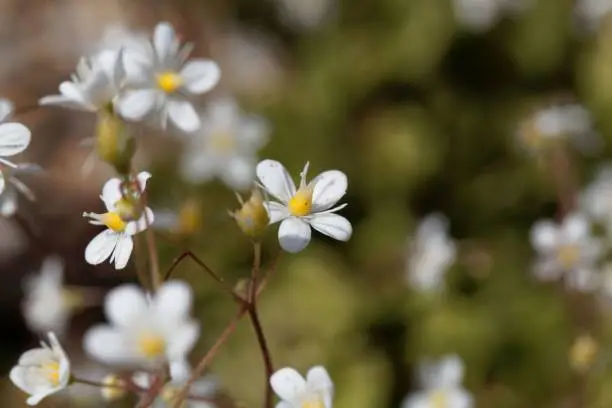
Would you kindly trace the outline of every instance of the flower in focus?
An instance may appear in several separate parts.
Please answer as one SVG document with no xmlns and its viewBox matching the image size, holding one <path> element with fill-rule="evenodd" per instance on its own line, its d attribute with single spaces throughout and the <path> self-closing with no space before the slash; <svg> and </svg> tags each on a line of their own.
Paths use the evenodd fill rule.
<svg viewBox="0 0 612 408">
<path fill-rule="evenodd" d="M 607 164 L 601 168 L 594 181 L 590 183 L 581 195 L 580 200 L 581 208 L 594 220 L 601 223 L 607 228 L 608 234 L 612 233 L 612 164 Z"/>
<path fill-rule="evenodd" d="M 437 291 L 443 288 L 444 277 L 446 272 L 455 260 L 456 254 L 456 246 L 452 239 L 448 236 L 448 222 L 446 218 L 439 214 L 434 214 L 426 217 L 421 222 L 414 238 L 410 243 L 410 248 L 407 260 L 407 277 L 410 284 L 420 291 L 426 292 Z"/>
<path fill-rule="evenodd" d="M 224 98 L 208 105 L 198 132 L 189 139 L 181 161 L 181 171 L 184 178 L 191 182 L 200 182 L 209 180 L 214 177 L 218 177 L 233 190 L 243 190 L 251 186 L 255 176 L 255 167 L 257 160 L 256 153 L 267 142 L 269 130 L 265 122 L 261 117 L 250 115 L 244 115 L 233 100 L 229 98 Z"/>
<path fill-rule="evenodd" d="M 60 95 L 45 96 L 38 101 L 42 105 L 57 105 L 73 109 L 93 112 L 109 109 L 115 101 L 125 77 L 125 69 L 123 59 L 123 51 L 117 52 L 102 52 L 90 58 L 82 58 L 77 65 L 76 73 L 72 75 L 71 81 L 62 82 L 59 87 Z"/>
<path fill-rule="evenodd" d="M 344 208 L 346 204 L 333 207 L 345 194 L 347 187 L 347 177 L 343 172 L 336 170 L 324 171 L 307 184 L 306 179 L 309 163 L 306 164 L 302 172 L 299 188 L 296 187 L 291 177 L 281 163 L 273 160 L 263 160 L 258 164 L 256 169 L 257 175 L 266 191 L 279 201 L 266 201 L 266 206 L 271 223 L 282 221 L 278 233 L 280 246 L 287 252 L 296 253 L 304 249 L 311 240 L 311 227 L 329 237 L 342 241 L 348 241 L 352 234 L 352 226 L 347 219 L 334 213 Z"/>
<path fill-rule="evenodd" d="M 531 231 L 531 244 L 539 255 L 534 270 L 535 276 L 544 281 L 556 280 L 564 276 L 569 287 L 580 291 L 592 291 L 597 287 L 598 283 L 596 272 L 596 267 L 603 250 L 603 246 L 600 240 L 590 235 L 590 223 L 582 214 L 574 213 L 567 215 L 559 225 L 547 220 L 535 222 Z"/>
<path fill-rule="evenodd" d="M 192 301 L 192 290 L 185 282 L 171 281 L 162 285 L 154 294 L 148 295 L 135 285 L 124 285 L 114 289 L 106 296 L 104 311 L 110 324 L 97 326 L 89 330 L 84 336 L 84 347 L 87 353 L 103 363 L 125 366 L 140 366 L 149 368 L 156 367 L 169 361 L 184 360 L 199 336 L 199 324 L 190 317 Z"/>
<path fill-rule="evenodd" d="M 27 399 L 27 404 L 32 406 L 38 404 L 42 399 L 63 389 L 68 385 L 70 378 L 70 362 L 66 354 L 53 332 L 48 333 L 50 345 L 41 342 L 42 347 L 30 350 L 21 355 L 17 366 L 13 367 L 10 373 L 10 380 L 19 388 L 31 396 Z"/>
<path fill-rule="evenodd" d="M 524 10 L 529 4 L 531 0 L 453 0 L 453 5 L 456 18 L 460 25 L 464 26 L 476 32 L 483 32 L 493 27 L 506 14 L 514 15 Z"/>
<path fill-rule="evenodd" d="M 251 196 L 248 201 L 244 202 L 241 197 L 237 195 L 238 200 L 241 206 L 240 209 L 230 213 L 230 216 L 235 219 L 236 222 L 243 233 L 250 237 L 255 238 L 259 237 L 265 230 L 269 224 L 270 220 L 265 205 L 262 192 L 256 186 L 252 191 Z"/>
<path fill-rule="evenodd" d="M 65 332 L 66 326 L 73 311 L 82 304 L 83 300 L 79 293 L 67 289 L 63 283 L 64 266 L 60 258 L 53 256 L 45 259 L 42 265 L 39 275 L 30 277 L 25 281 L 25 297 L 23 305 L 23 313 L 28 327 L 34 332 L 41 333 L 52 331 L 61 335 Z"/>
<path fill-rule="evenodd" d="M 154 220 L 153 212 L 148 207 L 143 211 L 138 211 L 139 201 L 140 192 L 144 192 L 147 180 L 152 176 L 147 172 L 141 172 L 135 181 L 139 187 L 130 192 L 134 197 L 126 197 L 122 181 L 118 178 L 109 179 L 104 186 L 101 197 L 108 212 L 101 214 L 87 212 L 82 215 L 91 219 L 90 223 L 94 225 L 103 225 L 108 228 L 97 235 L 87 246 L 85 252 L 85 259 L 89 264 L 97 265 L 110 258 L 110 263 L 115 262 L 115 269 L 123 269 L 127 264 L 134 246 L 132 236 L 144 231 Z"/>
<path fill-rule="evenodd" d="M 120 97 L 117 105 L 119 113 L 128 120 L 140 120 L 154 111 L 159 115 L 161 125 L 165 128 L 168 119 L 180 129 L 186 132 L 196 131 L 200 126 L 200 119 L 194 107 L 188 99 L 190 96 L 203 94 L 215 86 L 220 79 L 220 69 L 215 62 L 205 59 L 194 59 L 187 61 L 192 47 L 189 43 L 181 48 L 180 43 L 172 26 L 165 21 L 156 26 L 152 42 L 145 57 L 146 62 L 143 67 L 143 74 L 139 79 L 131 78 L 126 85 L 126 90 Z"/>
<path fill-rule="evenodd" d="M 402 408 L 469 408 L 473 406 L 473 398 L 461 385 L 464 372 L 463 361 L 457 356 L 453 355 L 444 357 L 437 363 L 426 362 L 421 365 L 419 373 L 420 380 L 424 389 L 411 395 L 407 396 L 402 405 Z"/>
<path fill-rule="evenodd" d="M 574 370 L 580 373 L 584 373 L 590 368 L 591 368 L 599 353 L 599 344 L 591 335 L 582 335 L 575 339 L 575 340 L 571 347 L 569 354 L 569 360 L 570 364 Z"/>
<path fill-rule="evenodd" d="M 294 368 L 286 367 L 278 370 L 270 377 L 270 384 L 273 390 L 281 400 L 277 408 L 332 408 L 334 392 L 334 385 L 326 369 L 322 366 L 315 366 L 308 371 L 306 379 L 299 374 Z"/>
</svg>

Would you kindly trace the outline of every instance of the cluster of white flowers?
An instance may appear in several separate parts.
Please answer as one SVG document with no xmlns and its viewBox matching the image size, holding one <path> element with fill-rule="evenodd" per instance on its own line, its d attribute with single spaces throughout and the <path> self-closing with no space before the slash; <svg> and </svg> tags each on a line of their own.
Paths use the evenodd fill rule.
<svg viewBox="0 0 612 408">
<path fill-rule="evenodd" d="M 192 44 L 181 45 L 172 26 L 164 21 L 156 26 L 152 38 L 122 30 L 109 30 L 96 53 L 81 59 L 71 80 L 60 83 L 59 94 L 40 98 L 40 106 L 54 105 L 97 114 L 96 155 L 115 168 L 117 175 L 103 185 L 100 198 L 105 208 L 105 212 L 82 212 L 91 225 L 104 227 L 84 249 L 85 262 L 93 266 L 109 261 L 118 271 L 128 267 L 138 234 L 146 233 L 148 255 L 156 260 L 154 235 L 155 215 L 149 206 L 147 185 L 153 175 L 147 171 L 135 172 L 133 160 L 135 145 L 132 127 L 126 122 L 139 122 L 179 133 L 187 143 L 180 170 L 187 181 L 199 182 L 218 177 L 233 190 L 253 189 L 251 197 L 245 201 L 239 196 L 241 208 L 230 213 L 244 234 L 257 241 L 270 224 L 281 222 L 278 235 L 281 248 L 290 253 L 302 252 L 311 240 L 311 227 L 334 240 L 348 241 L 352 234 L 352 224 L 338 213 L 346 204 L 337 205 L 346 193 L 348 182 L 346 175 L 338 170 L 325 171 L 307 182 L 308 162 L 304 167 L 298 187 L 281 163 L 273 160 L 257 161 L 257 151 L 267 142 L 269 130 L 263 118 L 242 113 L 236 101 L 228 97 L 214 99 L 199 113 L 194 97 L 210 91 L 220 79 L 220 70 L 215 62 L 205 59 L 189 59 Z M 29 278 L 24 286 L 23 314 L 30 329 L 35 333 L 48 335 L 50 344 L 25 352 L 9 375 L 13 383 L 29 395 L 27 402 L 31 406 L 73 384 L 97 385 L 106 400 L 116 400 L 129 392 L 139 395 L 147 406 L 213 408 L 216 384 L 206 377 L 198 379 L 202 369 L 190 370 L 189 355 L 200 336 L 200 325 L 191 315 L 193 293 L 188 283 L 172 280 L 163 281 L 160 273 L 149 260 L 150 276 L 137 275 L 141 285 L 125 284 L 110 290 L 102 300 L 95 290 L 70 287 L 64 284 L 64 264 L 58 256 L 50 256 L 44 261 L 39 274 Z M 330 376 L 322 366 L 309 370 L 306 380 L 289 367 L 270 374 L 270 388 L 282 399 L 278 407 L 331 408 L 334 389 Z M 71 315 L 79 308 L 96 304 L 102 303 L 108 323 L 91 327 L 83 336 L 83 348 L 91 359 L 115 370 L 96 383 L 78 376 L 58 338 L 65 335 Z M 33 165 L 18 165 L 6 159 L 23 151 L 30 142 L 30 131 L 19 123 L 0 123 L 0 207 L 4 216 L 16 212 L 15 191 L 21 191 L 31 198 L 33 193 L 14 176 L 39 169 Z M 248 299 L 232 292 L 245 311 L 256 313 L 251 295 Z M 3 121 L 13 109 L 8 101 L 0 101 L 0 116 Z M 194 218 L 194 206 L 188 206 L 188 218 Z"/>
</svg>

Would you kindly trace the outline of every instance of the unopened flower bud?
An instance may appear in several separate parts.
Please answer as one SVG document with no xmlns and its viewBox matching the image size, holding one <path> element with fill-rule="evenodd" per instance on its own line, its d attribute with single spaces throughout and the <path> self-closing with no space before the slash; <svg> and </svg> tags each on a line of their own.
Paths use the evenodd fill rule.
<svg viewBox="0 0 612 408">
<path fill-rule="evenodd" d="M 118 173 L 123 174 L 128 174 L 131 166 L 131 161 L 135 151 L 135 141 L 129 134 L 123 122 L 118 117 L 103 111 L 98 116 L 96 139 L 96 150 L 100 158 L 115 167 Z"/>
<path fill-rule="evenodd" d="M 254 188 L 248 201 L 244 202 L 239 198 L 242 207 L 238 210 L 230 214 L 236 221 L 241 230 L 250 237 L 255 238 L 259 237 L 265 230 L 269 223 L 269 217 L 265 207 L 261 190 Z"/>
<path fill-rule="evenodd" d="M 110 402 L 115 401 L 120 399 L 126 395 L 125 382 L 115 374 L 108 374 L 102 381 L 103 386 L 100 390 L 103 399 Z"/>
<path fill-rule="evenodd" d="M 199 204 L 196 200 L 187 200 L 184 204 L 178 214 L 177 223 L 174 229 L 175 233 L 186 236 L 191 235 L 201 229 L 202 225 L 202 216 Z"/>
</svg>

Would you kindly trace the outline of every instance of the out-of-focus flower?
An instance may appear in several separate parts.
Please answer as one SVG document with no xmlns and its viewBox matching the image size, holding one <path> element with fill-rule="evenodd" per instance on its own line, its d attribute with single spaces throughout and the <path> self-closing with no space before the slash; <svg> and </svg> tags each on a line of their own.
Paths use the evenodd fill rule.
<svg viewBox="0 0 612 408">
<path fill-rule="evenodd" d="M 583 373 L 592 367 L 599 353 L 599 344 L 591 335 L 582 335 L 577 337 L 571 347 L 569 354 L 569 361 L 572 368 L 579 373 Z"/>
<path fill-rule="evenodd" d="M 71 315 L 83 302 L 81 294 L 64 286 L 63 281 L 64 266 L 62 260 L 56 256 L 52 256 L 45 259 L 40 270 L 40 274 L 28 278 L 25 283 L 25 297 L 23 305 L 23 313 L 28 326 L 33 332 L 42 333 L 52 331 L 61 335 L 65 332 L 66 326 Z"/>
<path fill-rule="evenodd" d="M 276 0 L 279 8 L 280 17 L 285 23 L 285 24 L 298 30 L 305 31 L 312 30 L 317 28 L 331 20 L 337 15 L 337 7 L 336 0 Z"/>
<path fill-rule="evenodd" d="M 612 233 L 612 164 L 607 164 L 600 169 L 596 177 L 581 194 L 580 201 L 581 206 L 592 219 L 599 222 L 607 228 L 608 234 Z"/>
<path fill-rule="evenodd" d="M 548 220 L 535 222 L 531 231 L 531 242 L 539 257 L 534 268 L 535 276 L 544 281 L 556 280 L 564 276 L 569 287 L 580 291 L 591 291 L 597 288 L 598 282 L 596 267 L 603 250 L 603 246 L 600 240 L 591 235 L 589 222 L 583 214 L 573 213 L 567 215 L 559 225 Z"/>
<path fill-rule="evenodd" d="M 29 201 L 35 201 L 35 195 L 29 187 L 16 177 L 26 175 L 40 173 L 42 170 L 39 165 L 23 163 L 24 164 L 16 164 L 15 167 L 9 167 L 0 173 L 0 215 L 7 217 L 11 217 L 17 212 L 18 206 L 18 199 L 19 193 L 25 196 Z"/>
<path fill-rule="evenodd" d="M 105 313 L 111 325 L 100 325 L 89 330 L 84 337 L 84 348 L 91 356 L 104 363 L 126 366 L 137 366 L 152 368 L 171 361 L 184 360 L 187 354 L 191 350 L 199 335 L 199 324 L 190 317 L 192 298 L 191 288 L 184 282 L 172 281 L 162 285 L 155 294 L 148 295 L 135 285 L 124 285 L 114 289 L 108 294 L 105 303 Z"/>
<path fill-rule="evenodd" d="M 271 224 L 282 221 L 278 233 L 280 246 L 287 252 L 296 253 L 304 249 L 311 240 L 311 227 L 329 237 L 342 241 L 348 241 L 352 234 L 352 226 L 347 219 L 334 213 L 344 208 L 346 204 L 333 207 L 346 194 L 347 184 L 347 177 L 343 172 L 336 170 L 324 171 L 307 184 L 306 179 L 309 163 L 306 164 L 301 174 L 300 187 L 297 189 L 290 175 L 280 162 L 272 160 L 263 160 L 257 166 L 257 175 L 263 186 L 277 201 L 267 201 L 266 206 Z"/>
<path fill-rule="evenodd" d="M 527 149 L 533 151 L 539 151 L 562 140 L 567 140 L 584 153 L 590 153 L 597 150 L 601 145 L 601 141 L 598 135 L 594 132 L 591 115 L 583 106 L 576 104 L 554 105 L 545 109 L 538 110 L 521 125 L 518 132 L 518 138 Z"/>
<path fill-rule="evenodd" d="M 6 158 L 16 155 L 23 152 L 28 147 L 31 140 L 31 132 L 27 127 L 20 123 L 7 121 L 13 110 L 13 105 L 8 99 L 0 99 L 0 166 L 16 169 L 17 165 Z M 5 183 L 0 184 L 0 192 L 3 191 Z"/>
<path fill-rule="evenodd" d="M 139 78 L 130 78 L 126 86 L 126 90 L 119 99 L 117 106 L 120 114 L 127 119 L 134 120 L 141 120 L 150 113 L 154 112 L 159 115 L 159 121 L 162 127 L 166 127 L 168 119 L 181 130 L 187 132 L 192 132 L 200 128 L 200 119 L 195 109 L 189 100 L 189 96 L 202 94 L 208 91 L 216 85 L 220 77 L 220 69 L 215 62 L 205 59 L 192 59 L 187 62 L 192 46 L 187 44 L 182 48 L 173 28 L 168 22 L 162 22 L 156 26 L 153 38 L 152 46 L 146 56 L 146 63 L 143 67 L 143 75 Z"/>
<path fill-rule="evenodd" d="M 454 355 L 443 357 L 438 363 L 424 362 L 420 368 L 419 374 L 422 385 L 424 389 L 411 395 L 407 396 L 402 405 L 402 408 L 436 408 L 440 407 L 451 408 L 469 408 L 473 406 L 473 399 L 469 392 L 462 387 L 462 382 L 464 371 L 463 363 L 459 356 Z"/>
<path fill-rule="evenodd" d="M 202 213 L 199 201 L 194 199 L 189 199 L 184 202 L 178 212 L 170 210 L 155 210 L 155 221 L 153 225 L 154 228 L 163 230 L 167 230 L 174 234 L 181 236 L 189 236 L 198 232 L 203 227 Z"/>
<path fill-rule="evenodd" d="M 118 53 L 108 52 L 101 53 L 90 58 L 82 58 L 77 65 L 76 73 L 72 75 L 71 81 L 62 82 L 59 87 L 60 95 L 45 96 L 38 101 L 42 105 L 57 105 L 73 109 L 94 112 L 111 108 L 119 93 L 121 86 L 125 79 L 125 69 L 123 59 L 123 51 L 116 52 Z"/>
<path fill-rule="evenodd" d="M 524 10 L 529 6 L 531 0 L 453 0 L 455 16 L 460 25 L 476 32 L 483 32 L 491 28 L 500 21 L 504 15 L 515 15 Z"/>
<path fill-rule="evenodd" d="M 10 373 L 10 380 L 19 388 L 31 396 L 26 400 L 28 405 L 37 405 L 42 399 L 63 389 L 69 384 L 70 376 L 70 362 L 66 354 L 53 332 L 48 334 L 50 345 L 41 342 L 42 347 L 30 350 L 24 353 L 20 358 L 17 366 L 13 367 Z"/>
<path fill-rule="evenodd" d="M 596 30 L 600 25 L 604 18 L 609 17 L 612 10 L 612 1 L 608 0 L 577 0 L 575 7 L 574 12 L 579 24 L 587 30 L 592 31 Z"/>
<path fill-rule="evenodd" d="M 101 395 L 104 400 L 109 402 L 116 401 L 124 397 L 127 393 L 125 387 L 125 381 L 118 376 L 114 374 L 106 375 L 102 381 L 103 386 L 100 390 Z"/>
<path fill-rule="evenodd" d="M 189 138 L 181 162 L 181 171 L 184 178 L 191 182 L 203 182 L 218 176 L 229 188 L 236 190 L 244 190 L 252 185 L 255 175 L 255 166 L 257 162 L 257 151 L 267 142 L 269 130 L 263 118 L 253 115 L 246 115 L 242 113 L 234 100 L 230 98 L 223 98 L 209 104 L 201 122 L 201 127 L 198 132 Z"/>
<path fill-rule="evenodd" d="M 289 408 L 331 408 L 333 403 L 334 389 L 333 383 L 326 369 L 322 366 L 315 366 L 308 371 L 306 379 L 293 368 L 287 367 L 280 369 L 273 374 L 270 379 L 270 384 L 273 390 L 282 401 L 276 407 Z"/>
<path fill-rule="evenodd" d="M 410 284 L 418 290 L 425 292 L 437 291 L 442 289 L 446 272 L 455 260 L 456 254 L 456 246 L 454 242 L 448 235 L 448 221 L 442 214 L 432 214 L 423 219 L 420 224 L 416 233 L 415 237 L 411 240 L 407 260 L 407 277 Z"/>
<path fill-rule="evenodd" d="M 85 259 L 89 264 L 97 265 L 110 258 L 110 263 L 115 262 L 115 269 L 123 269 L 127 264 L 134 246 L 132 236 L 144 231 L 148 225 L 153 223 L 154 217 L 152 210 L 147 207 L 142 211 L 138 211 L 138 197 L 134 200 L 125 196 L 122 186 L 123 182 L 118 178 L 112 178 L 104 185 L 101 197 L 108 212 L 101 214 L 87 212 L 82 215 L 91 219 L 89 222 L 94 225 L 103 225 L 108 228 L 97 235 L 87 246 L 85 252 Z M 138 191 L 145 191 L 146 183 L 151 176 L 149 172 L 142 172 L 137 177 Z"/>
<path fill-rule="evenodd" d="M 230 212 L 230 216 L 235 219 L 237 224 L 244 234 L 253 238 L 259 237 L 265 230 L 269 224 L 270 220 L 264 201 L 263 195 L 259 188 L 255 187 L 252 191 L 251 196 L 248 201 L 244 202 L 241 197 L 237 195 L 238 200 L 241 205 L 240 209 L 234 212 Z"/>
</svg>

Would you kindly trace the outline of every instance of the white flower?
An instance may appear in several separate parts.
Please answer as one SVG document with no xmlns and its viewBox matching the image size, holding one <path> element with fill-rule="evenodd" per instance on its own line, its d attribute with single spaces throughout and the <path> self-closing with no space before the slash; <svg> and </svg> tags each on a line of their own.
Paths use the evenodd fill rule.
<svg viewBox="0 0 612 408">
<path fill-rule="evenodd" d="M 274 391 L 281 400 L 276 406 L 276 408 L 331 408 L 333 403 L 334 389 L 333 383 L 326 369 L 322 366 L 315 366 L 309 370 L 305 380 L 295 369 L 287 367 L 280 369 L 273 374 L 270 379 L 270 385 Z"/>
<path fill-rule="evenodd" d="M 84 213 L 83 216 L 91 218 L 90 223 L 94 225 L 104 225 L 108 228 L 97 235 L 87 246 L 85 252 L 85 259 L 89 264 L 97 265 L 110 258 L 110 263 L 115 262 L 115 269 L 123 269 L 127 264 L 134 246 L 132 236 L 147 229 L 147 223 L 152 224 L 154 220 L 153 212 L 148 206 L 137 221 L 126 220 L 122 210 L 126 205 L 122 192 L 122 181 L 118 178 L 112 178 L 104 185 L 101 197 L 108 211 L 104 214 Z M 141 172 L 137 177 L 137 182 L 140 186 L 141 191 L 145 190 L 147 180 L 152 176 L 147 172 Z"/>
<path fill-rule="evenodd" d="M 43 171 L 38 165 L 30 164 L 17 164 L 12 167 L 7 167 L 4 172 L 0 172 L 0 215 L 7 217 L 11 217 L 17 212 L 18 206 L 18 193 L 23 194 L 29 201 L 35 201 L 35 196 L 31 189 L 16 177 L 24 175 L 33 174 Z"/>
<path fill-rule="evenodd" d="M 255 166 L 257 162 L 256 153 L 267 142 L 268 130 L 265 122 L 262 118 L 252 115 L 244 115 L 233 100 L 229 98 L 223 98 L 209 104 L 202 121 L 202 125 L 199 131 L 189 139 L 181 163 L 182 174 L 185 179 L 192 182 L 199 182 L 206 181 L 214 177 L 218 177 L 233 190 L 244 190 L 251 187 L 255 176 Z"/>
<path fill-rule="evenodd" d="M 91 58 L 81 58 L 76 69 L 76 73 L 72 75 L 71 81 L 63 81 L 59 87 L 60 95 L 45 96 L 38 101 L 40 105 L 57 105 L 73 109 L 93 112 L 106 109 L 113 104 L 117 97 L 121 86 L 126 77 L 122 51 L 116 52 L 109 51 L 100 53 Z"/>
<path fill-rule="evenodd" d="M 529 4 L 531 0 L 453 0 L 455 16 L 458 22 L 463 26 L 477 32 L 482 32 L 488 30 L 496 24 L 506 13 L 512 15 L 524 10 Z"/>
<path fill-rule="evenodd" d="M 127 88 L 117 104 L 120 114 L 127 119 L 134 120 L 141 120 L 147 115 L 154 111 L 159 114 L 161 125 L 165 127 L 168 119 L 181 130 L 188 132 L 197 130 L 200 126 L 200 120 L 188 97 L 205 93 L 216 85 L 220 77 L 220 69 L 215 62 L 205 59 L 193 59 L 186 62 L 192 47 L 187 45 L 180 49 L 180 44 L 171 25 L 165 21 L 156 26 L 152 44 L 149 48 L 146 58 L 147 62 L 143 67 L 143 76 L 138 80 L 132 80 L 127 84 Z"/>
<path fill-rule="evenodd" d="M 312 30 L 320 26 L 334 18 L 337 13 L 337 7 L 336 0 L 276 0 L 278 5 L 281 19 L 289 26 L 302 30 Z"/>
<path fill-rule="evenodd" d="M 256 173 L 264 188 L 280 202 L 268 201 L 266 204 L 271 224 L 282 221 L 278 233 L 280 246 L 289 253 L 296 253 L 304 249 L 311 240 L 311 227 L 324 234 L 335 239 L 343 241 L 349 240 L 352 234 L 352 226 L 347 219 L 334 213 L 347 206 L 343 204 L 332 208 L 345 194 L 347 187 L 347 177 L 343 172 L 336 170 L 325 171 L 313 179 L 310 183 L 305 182 L 309 163 L 306 164 L 301 174 L 300 185 L 298 189 L 282 164 L 273 160 L 263 160 L 257 165 Z"/>
<path fill-rule="evenodd" d="M 608 163 L 601 168 L 595 179 L 582 193 L 580 199 L 581 208 L 594 220 L 603 224 L 608 229 L 608 234 L 612 233 L 612 164 Z"/>
<path fill-rule="evenodd" d="M 473 406 L 473 400 L 471 396 L 462 386 L 463 372 L 464 370 L 462 361 L 458 356 L 452 355 L 441 359 L 438 363 L 424 362 L 420 368 L 419 374 L 422 385 L 424 389 L 411 395 L 407 396 L 402 405 L 402 408 L 436 408 L 440 407 L 449 408 L 469 408 Z"/>
<path fill-rule="evenodd" d="M 71 314 L 77 304 L 77 299 L 74 294 L 64 287 L 63 280 L 64 265 L 61 259 L 55 256 L 45 258 L 38 276 L 29 277 L 25 283 L 25 299 L 23 305 L 23 312 L 27 325 L 32 331 L 41 333 L 52 331 L 56 333 L 63 334 Z"/>
<path fill-rule="evenodd" d="M 0 165 L 10 168 L 15 168 L 18 166 L 5 158 L 19 154 L 24 151 L 28 146 L 31 140 L 31 133 L 29 129 L 21 123 L 13 122 L 7 122 L 8 117 L 10 116 L 13 110 L 13 106 L 11 102 L 6 99 L 0 99 Z M 0 193 L 4 188 L 4 182 L 0 187 Z"/>
<path fill-rule="evenodd" d="M 439 214 L 432 214 L 423 219 L 419 226 L 415 237 L 410 243 L 410 248 L 407 260 L 407 277 L 410 284 L 420 291 L 428 292 L 433 291 L 437 291 L 443 288 L 444 278 L 446 272 L 455 260 L 456 254 L 456 246 L 452 239 L 448 236 L 448 222 L 446 218 Z"/>
<path fill-rule="evenodd" d="M 31 395 L 27 400 L 28 405 L 36 405 L 44 398 L 63 389 L 68 385 L 70 378 L 70 362 L 65 352 L 53 332 L 48 334 L 50 346 L 43 342 L 41 342 L 42 347 L 30 350 L 24 353 L 20 358 L 17 366 L 13 367 L 10 373 L 10 379 L 18 388 Z"/>
<path fill-rule="evenodd" d="M 536 222 L 533 226 L 531 232 L 531 242 L 538 255 L 538 260 L 535 265 L 534 272 L 539 279 L 546 281 L 558 279 L 565 275 L 566 282 L 571 288 L 581 291 L 591 291 L 597 286 L 596 265 L 602 254 L 603 247 L 600 240 L 591 236 L 589 222 L 582 214 L 573 213 L 567 215 L 560 225 L 547 220 Z"/>
<path fill-rule="evenodd" d="M 155 294 L 148 295 L 135 285 L 124 285 L 114 289 L 107 296 L 105 302 L 105 314 L 111 325 L 100 325 L 89 330 L 84 337 L 84 348 L 91 356 L 104 363 L 127 366 L 141 366 L 149 368 L 171 361 L 183 360 L 191 349 L 199 336 L 199 324 L 190 317 L 192 301 L 192 292 L 187 284 L 177 281 L 171 281 L 162 285 Z"/>
<path fill-rule="evenodd" d="M 612 11 L 612 0 L 577 0 L 574 11 L 579 23 L 587 30 L 592 31 L 596 30 L 600 25 L 602 20 L 608 16 L 609 16 Z"/>
</svg>

